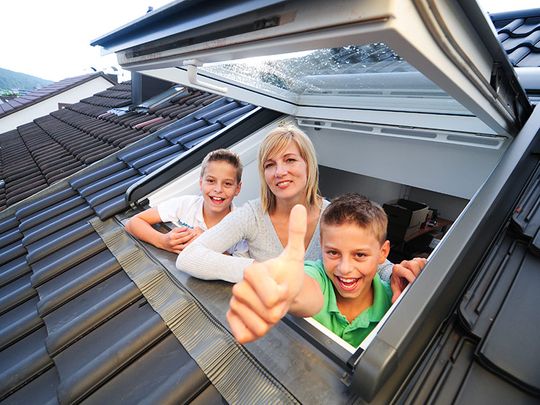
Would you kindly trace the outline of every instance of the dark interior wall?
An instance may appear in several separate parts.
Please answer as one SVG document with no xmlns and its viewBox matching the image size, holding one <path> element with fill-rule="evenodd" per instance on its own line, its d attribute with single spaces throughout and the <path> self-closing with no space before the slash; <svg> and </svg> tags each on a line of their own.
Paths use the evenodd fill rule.
<svg viewBox="0 0 540 405">
<path fill-rule="evenodd" d="M 320 166 L 320 180 L 319 184 L 322 195 L 329 200 L 344 193 L 351 192 L 357 192 L 366 196 L 372 200 L 382 204 L 393 199 L 399 198 L 402 193 L 402 187 L 400 184 L 357 174 L 335 168 L 324 166 Z"/>
<path fill-rule="evenodd" d="M 136 72 L 132 72 L 132 105 L 138 105 L 147 100 L 161 93 L 175 85 L 177 83 L 162 80 Z"/>
<path fill-rule="evenodd" d="M 404 198 L 427 204 L 429 207 L 437 209 L 440 216 L 450 220 L 455 220 L 463 210 L 468 202 L 468 200 L 428 190 L 408 186 L 342 170 L 325 166 L 320 166 L 320 180 L 319 184 L 322 195 L 329 200 L 341 194 L 348 192 L 357 192 L 366 196 L 382 205 L 382 204 L 395 199 Z"/>
</svg>

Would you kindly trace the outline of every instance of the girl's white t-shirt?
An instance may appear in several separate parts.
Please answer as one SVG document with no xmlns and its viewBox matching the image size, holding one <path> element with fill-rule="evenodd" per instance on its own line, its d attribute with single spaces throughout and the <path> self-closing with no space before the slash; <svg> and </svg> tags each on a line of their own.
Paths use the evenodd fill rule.
<svg viewBox="0 0 540 405">
<path fill-rule="evenodd" d="M 185 226 L 192 228 L 198 227 L 205 231 L 209 229 L 204 221 L 203 212 L 204 200 L 202 196 L 192 195 L 186 195 L 167 200 L 157 205 L 157 210 L 162 222 L 170 222 L 179 227 Z M 226 251 L 232 255 L 246 257 L 248 249 L 247 242 L 242 240 Z M 234 204 L 231 204 L 231 211 L 235 209 Z"/>
</svg>

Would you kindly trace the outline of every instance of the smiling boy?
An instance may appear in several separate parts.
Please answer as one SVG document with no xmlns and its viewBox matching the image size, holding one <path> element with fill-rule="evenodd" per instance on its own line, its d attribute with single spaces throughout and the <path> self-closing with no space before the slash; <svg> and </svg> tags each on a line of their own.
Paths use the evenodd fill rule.
<svg viewBox="0 0 540 405">
<path fill-rule="evenodd" d="M 386 238 L 387 216 L 379 205 L 356 193 L 336 197 L 325 210 L 321 219 L 321 232 L 322 260 L 303 263 L 304 237 L 306 229 L 306 212 L 303 206 L 298 205 L 293 208 L 289 225 L 288 245 L 279 257 L 260 263 L 255 262 L 245 270 L 243 280 L 234 286 L 227 318 L 234 336 L 242 343 L 250 342 L 261 337 L 288 312 L 294 315 L 303 317 L 312 316 L 319 322 L 355 347 L 369 334 L 381 319 L 392 303 L 392 294 L 390 286 L 381 280 L 377 273 L 378 264 L 383 263 L 389 254 L 390 245 Z M 419 260 L 416 264 L 418 271 L 425 265 L 425 260 Z"/>
<path fill-rule="evenodd" d="M 390 250 L 390 244 L 386 238 L 387 218 L 385 212 L 380 206 L 357 194 L 346 194 L 334 200 L 324 212 L 321 221 L 321 240 L 323 261 L 305 262 L 305 272 L 319 283 L 324 299 L 323 307 L 313 318 L 354 346 L 358 346 L 382 318 L 391 305 L 392 293 L 390 286 L 379 278 L 377 271 L 378 265 L 385 262 Z"/>
<path fill-rule="evenodd" d="M 219 223 L 233 208 L 233 198 L 239 194 L 241 187 L 242 165 L 238 155 L 228 149 L 219 149 L 209 153 L 202 162 L 199 183 L 201 195 L 187 195 L 167 200 L 132 217 L 126 224 L 127 231 L 142 240 L 152 244 L 157 247 L 175 253 L 179 253 L 204 231 Z M 178 226 L 167 233 L 161 233 L 151 226 L 161 222 L 171 222 Z M 227 252 L 231 254 L 243 254 L 247 249 L 245 242 L 240 242 Z"/>
</svg>

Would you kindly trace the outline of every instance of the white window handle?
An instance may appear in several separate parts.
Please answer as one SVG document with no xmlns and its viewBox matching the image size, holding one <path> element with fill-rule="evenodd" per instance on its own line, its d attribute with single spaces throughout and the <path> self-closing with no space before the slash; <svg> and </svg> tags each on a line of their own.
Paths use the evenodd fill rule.
<svg viewBox="0 0 540 405">
<path fill-rule="evenodd" d="M 228 91 L 227 87 L 223 87 L 214 85 L 210 83 L 206 82 L 199 81 L 197 75 L 197 67 L 201 66 L 204 64 L 195 58 L 191 60 L 187 60 L 183 62 L 183 66 L 187 66 L 188 79 L 189 83 L 209 90 L 209 91 L 213 91 L 221 93 L 225 93 Z"/>
</svg>

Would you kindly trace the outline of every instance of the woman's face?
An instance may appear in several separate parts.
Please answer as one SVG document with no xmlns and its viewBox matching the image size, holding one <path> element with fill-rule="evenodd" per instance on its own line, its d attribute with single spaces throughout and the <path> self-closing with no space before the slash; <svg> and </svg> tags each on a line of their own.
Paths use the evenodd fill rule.
<svg viewBox="0 0 540 405">
<path fill-rule="evenodd" d="M 286 148 L 280 152 L 269 156 L 263 164 L 265 180 L 272 193 L 275 195 L 277 200 L 296 200 L 305 198 L 307 185 L 307 165 L 305 161 L 301 156 L 296 142 L 289 142 Z"/>
</svg>

